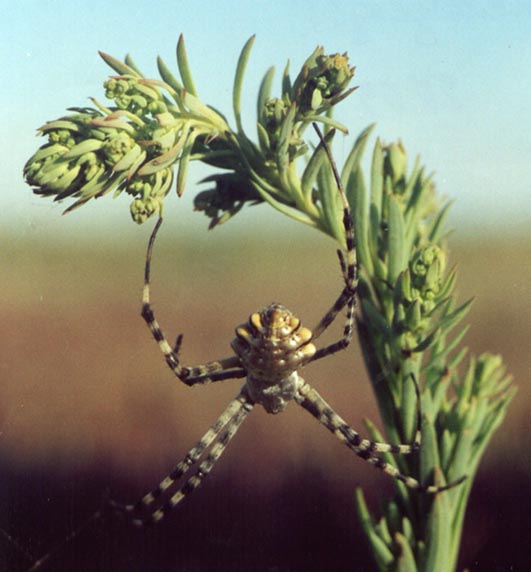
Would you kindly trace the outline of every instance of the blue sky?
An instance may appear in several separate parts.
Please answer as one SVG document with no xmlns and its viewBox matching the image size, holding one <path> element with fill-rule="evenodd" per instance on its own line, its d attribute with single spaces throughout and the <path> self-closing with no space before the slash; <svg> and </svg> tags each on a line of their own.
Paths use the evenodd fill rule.
<svg viewBox="0 0 531 572">
<path fill-rule="evenodd" d="M 97 55 L 99 48 L 120 58 L 129 51 L 146 75 L 156 77 L 155 58 L 160 54 L 170 66 L 175 67 L 175 44 L 182 31 L 200 98 L 231 116 L 231 91 L 235 64 L 242 46 L 251 34 L 257 35 L 248 68 L 244 95 L 248 98 L 247 129 L 253 134 L 253 113 L 258 85 L 266 69 L 275 64 L 279 74 L 289 57 L 293 75 L 318 43 L 329 53 L 347 51 L 356 69 L 355 84 L 361 88 L 337 108 L 336 117 L 348 126 L 353 137 L 335 147 L 339 163 L 357 133 L 373 121 L 377 123 L 376 134 L 387 142 L 401 138 L 412 160 L 419 153 L 442 193 L 455 200 L 452 223 L 461 231 L 502 229 L 520 232 L 529 227 L 531 209 L 531 3 L 524 1 L 417 2 L 413 1 L 263 1 L 139 2 L 106 2 L 20 1 L 4 7 L 0 23 L 2 78 L 0 86 L 0 112 L 3 125 L 1 147 L 3 222 L 25 228 L 60 219 L 61 207 L 32 195 L 20 176 L 24 162 L 43 141 L 35 138 L 36 127 L 63 114 L 66 107 L 87 104 L 88 95 L 103 99 L 101 84 L 110 71 Z M 61 220 L 67 225 L 129 225 L 127 198 L 112 201 L 109 196 Z M 201 215 L 192 215 L 192 192 L 179 203 L 172 197 L 171 206 L 182 211 L 185 221 L 198 217 L 201 228 L 206 226 Z M 190 185 L 205 174 L 199 166 L 192 171 Z"/>
</svg>

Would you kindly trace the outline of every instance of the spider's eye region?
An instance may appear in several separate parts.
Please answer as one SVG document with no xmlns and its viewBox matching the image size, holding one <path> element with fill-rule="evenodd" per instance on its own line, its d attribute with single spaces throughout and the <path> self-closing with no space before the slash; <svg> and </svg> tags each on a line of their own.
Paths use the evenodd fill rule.
<svg viewBox="0 0 531 572">
<path fill-rule="evenodd" d="M 300 326 L 300 320 L 295 316 L 286 308 L 280 304 L 271 304 L 260 311 L 251 315 L 249 321 L 252 325 L 256 327 L 258 331 L 263 331 L 273 337 L 281 338 L 289 335 Z"/>
<path fill-rule="evenodd" d="M 283 305 L 275 303 L 268 306 L 257 312 L 251 314 L 246 324 L 239 326 L 236 330 L 237 335 L 247 339 L 251 336 L 262 344 L 266 343 L 281 344 L 292 343 L 290 347 L 294 348 L 311 340 L 312 335 L 311 331 L 306 328 L 301 327 L 301 321 L 285 307 Z"/>
</svg>

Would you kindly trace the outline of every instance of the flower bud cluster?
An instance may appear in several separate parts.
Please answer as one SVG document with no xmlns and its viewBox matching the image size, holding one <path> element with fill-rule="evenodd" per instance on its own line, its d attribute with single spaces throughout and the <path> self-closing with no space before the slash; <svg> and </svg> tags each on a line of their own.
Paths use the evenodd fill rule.
<svg viewBox="0 0 531 572">
<path fill-rule="evenodd" d="M 262 117 L 262 121 L 269 138 L 268 158 L 274 158 L 279 151 L 279 146 L 282 136 L 282 130 L 290 109 L 289 105 L 282 99 L 276 98 L 271 98 L 265 102 Z M 288 136 L 287 150 L 290 161 L 293 161 L 296 157 L 305 153 L 308 147 L 299 133 L 299 126 L 295 124 Z"/>
<path fill-rule="evenodd" d="M 169 106 L 154 81 L 126 75 L 112 77 L 104 83 L 106 96 L 114 101 L 115 106 L 108 108 L 93 100 L 96 109 L 88 108 L 78 109 L 75 113 L 47 123 L 38 130 L 39 134 L 48 136 L 48 142 L 33 155 L 24 167 L 24 177 L 36 194 L 54 197 L 58 202 L 70 196 L 78 199 L 64 212 L 69 212 L 91 199 L 101 197 L 113 189 L 116 196 L 123 191 L 135 197 L 130 208 L 133 221 L 142 223 L 159 210 L 173 180 L 173 165 L 181 159 L 184 151 L 189 152 L 196 137 L 218 134 L 219 125 L 212 125 L 211 119 L 213 114 L 210 110 L 208 119 L 175 112 L 175 106 Z"/>
<path fill-rule="evenodd" d="M 301 73 L 303 74 L 300 83 L 296 81 L 295 86 L 294 99 L 298 101 L 301 114 L 316 113 L 323 113 L 344 98 L 344 93 L 354 74 L 354 68 L 349 66 L 348 54 L 340 54 L 324 55 L 320 47 L 307 62 Z"/>
<path fill-rule="evenodd" d="M 109 99 L 114 100 L 117 108 L 127 111 L 140 117 L 144 117 L 147 115 L 154 115 L 167 112 L 168 109 L 160 91 L 138 78 L 125 76 L 115 76 L 104 82 L 105 96 Z"/>
<path fill-rule="evenodd" d="M 446 267 L 447 256 L 445 251 L 437 245 L 428 244 L 415 253 L 409 263 L 410 282 L 409 291 L 406 295 L 406 299 L 410 302 L 419 301 L 421 304 L 422 313 L 426 314 L 432 311 L 438 301 L 443 290 L 444 278 Z"/>
<path fill-rule="evenodd" d="M 414 252 L 409 262 L 408 267 L 399 277 L 394 298 L 395 329 L 403 336 L 401 343 L 404 349 L 412 349 L 422 342 L 433 328 L 432 320 L 434 311 L 443 303 L 451 291 L 453 284 L 454 275 L 445 276 L 446 264 L 446 252 L 439 246 L 432 244 L 428 244 Z"/>
<path fill-rule="evenodd" d="M 270 91 L 273 69 L 269 70 L 262 82 L 258 98 L 258 146 L 253 144 L 245 134 L 240 123 L 238 132 L 231 135 L 237 143 L 237 149 L 218 138 L 215 146 L 206 143 L 201 154 L 204 161 L 221 169 L 229 169 L 230 173 L 223 173 L 204 179 L 215 183 L 214 187 L 198 194 L 195 201 L 196 209 L 204 212 L 211 220 L 211 227 L 228 220 L 246 203 L 267 202 L 290 216 L 329 231 L 329 226 L 319 218 L 319 207 L 315 203 L 321 199 L 310 187 L 315 177 L 316 171 L 309 169 L 313 176 L 306 177 L 308 188 L 301 194 L 302 178 L 296 164 L 297 159 L 308 152 L 308 146 L 303 136 L 306 128 L 311 122 L 320 121 L 345 132 L 347 128 L 329 118 L 320 117 L 354 90 L 347 87 L 354 74 L 354 68 L 348 66 L 347 54 L 324 55 L 322 47 L 318 47 L 304 63 L 296 79 L 292 84 L 286 67 L 282 83 L 281 97 L 272 97 Z M 247 55 L 251 40 L 242 52 L 242 61 Z M 241 87 L 237 81 L 236 92 Z M 307 166 L 313 163 L 310 157 Z M 302 211 L 302 216 L 298 215 L 297 211 Z"/>
</svg>

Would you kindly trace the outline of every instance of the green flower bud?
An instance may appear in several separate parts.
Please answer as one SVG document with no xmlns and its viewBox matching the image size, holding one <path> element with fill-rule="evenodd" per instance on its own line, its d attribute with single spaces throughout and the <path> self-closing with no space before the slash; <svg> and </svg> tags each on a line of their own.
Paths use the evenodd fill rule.
<svg viewBox="0 0 531 572">
<path fill-rule="evenodd" d="M 114 101 L 118 109 L 127 111 L 139 117 L 144 117 L 149 114 L 159 113 L 167 110 L 162 94 L 152 83 L 148 85 L 145 80 L 134 77 L 123 76 L 121 77 L 114 77 L 104 82 L 105 96 Z"/>
<path fill-rule="evenodd" d="M 283 122 L 288 112 L 289 108 L 282 99 L 276 98 L 271 98 L 266 101 L 262 114 L 262 123 L 270 135 L 278 135 L 280 131 Z"/>
<path fill-rule="evenodd" d="M 107 164 L 114 165 L 120 161 L 136 144 L 136 141 L 126 133 L 122 131 L 118 131 L 115 136 L 106 141 L 102 148 L 102 153 Z"/>
<path fill-rule="evenodd" d="M 349 93 L 345 91 L 354 74 L 354 68 L 349 66 L 348 54 L 323 55 L 323 48 L 318 48 L 306 62 L 293 87 L 293 100 L 298 103 L 301 114 L 316 113 L 321 113 L 334 105 Z"/>
<path fill-rule="evenodd" d="M 75 138 L 73 137 L 71 132 L 65 129 L 61 129 L 63 130 L 58 130 L 50 132 L 49 137 L 49 143 L 57 143 L 69 147 L 73 147 L 75 144 Z"/>
<path fill-rule="evenodd" d="M 412 290 L 418 293 L 418 297 L 422 302 L 422 307 L 423 313 L 429 312 L 436 304 L 444 282 L 446 265 L 446 252 L 436 245 L 428 245 L 415 253 L 409 265 L 409 269 L 411 274 Z"/>
<path fill-rule="evenodd" d="M 142 224 L 149 218 L 154 214 L 160 211 L 161 205 L 161 201 L 151 198 L 145 199 L 136 199 L 131 203 L 130 208 L 131 216 L 134 222 L 138 224 Z"/>
</svg>

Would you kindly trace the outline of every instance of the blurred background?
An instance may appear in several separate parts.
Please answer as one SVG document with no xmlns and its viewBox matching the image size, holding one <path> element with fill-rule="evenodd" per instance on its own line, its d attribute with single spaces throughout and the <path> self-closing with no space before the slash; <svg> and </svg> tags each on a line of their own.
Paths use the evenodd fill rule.
<svg viewBox="0 0 531 572">
<path fill-rule="evenodd" d="M 189 390 L 173 377 L 139 315 L 144 255 L 151 224 L 138 228 L 129 219 L 127 198 L 94 202 L 63 218 L 63 207 L 35 197 L 21 179 L 22 165 L 43 141 L 34 137 L 35 128 L 73 106 L 87 104 L 88 95 L 103 99 L 101 84 L 110 72 L 97 56 L 98 48 L 121 58 L 129 50 L 144 73 L 156 77 L 155 56 L 160 53 L 172 68 L 177 35 L 183 31 L 200 96 L 230 116 L 232 79 L 239 51 L 252 32 L 257 34 L 245 84 L 248 131 L 253 134 L 255 95 L 265 69 L 274 64 L 280 72 L 289 57 L 293 76 L 318 43 L 328 52 L 349 51 L 360 89 L 339 106 L 335 116 L 349 126 L 352 136 L 336 141 L 335 154 L 340 165 L 358 132 L 376 120 L 376 133 L 387 142 L 401 138 L 412 162 L 417 153 L 434 177 L 440 192 L 455 202 L 451 215 L 451 262 L 458 264 L 460 299 L 475 298 L 466 342 L 472 353 L 501 352 L 520 390 L 485 456 L 471 496 L 459 570 L 503 571 L 529 570 L 526 536 L 530 527 L 531 461 L 528 450 L 531 311 L 530 163 L 531 10 L 526 3 L 457 2 L 435 3 L 341 2 L 203 2 L 194 6 L 178 2 L 69 4 L 22 1 L 8 8 L 2 22 L 0 109 L 4 135 L 1 141 L 2 210 L 0 232 L 1 305 L 0 382 L 0 570 L 24 570 L 95 511 L 107 489 L 119 500 L 133 501 L 155 485 L 200 437 L 240 388 L 237 380 Z M 254 410 L 203 487 L 157 528 L 139 532 L 118 519 L 92 522 L 76 540 L 56 554 L 44 570 L 117 571 L 254 571 L 281 572 L 336 568 L 366 571 L 374 569 L 358 525 L 353 501 L 355 486 L 362 486 L 373 508 L 393 489 L 392 481 L 355 457 L 303 411 L 293 405 L 280 417 Z M 194 165 L 184 198 L 170 197 L 153 264 L 153 300 L 159 322 L 170 339 L 184 332 L 183 357 L 190 365 L 229 355 L 234 328 L 255 310 L 275 300 L 284 303 L 312 328 L 336 297 L 341 285 L 333 241 L 262 206 L 249 208 L 221 228 L 206 233 L 207 219 L 193 210 L 192 199 L 207 169 Z M 355 428 L 362 430 L 364 417 L 380 421 L 356 343 L 347 352 L 307 368 L 304 375 Z"/>
</svg>

